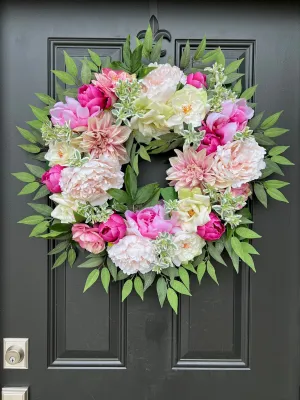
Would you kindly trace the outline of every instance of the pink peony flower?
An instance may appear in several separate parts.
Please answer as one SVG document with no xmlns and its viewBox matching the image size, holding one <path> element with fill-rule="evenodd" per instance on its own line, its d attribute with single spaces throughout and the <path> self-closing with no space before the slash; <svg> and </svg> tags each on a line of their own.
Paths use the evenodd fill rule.
<svg viewBox="0 0 300 400">
<path fill-rule="evenodd" d="M 50 109 L 51 120 L 54 125 L 60 125 L 62 126 L 69 122 L 70 128 L 77 131 L 84 131 L 88 125 L 88 117 L 94 116 L 98 114 L 100 110 L 100 106 L 95 106 L 91 112 L 88 107 L 82 107 L 78 101 L 70 97 L 66 97 L 66 104 L 59 102 L 54 105 L 54 108 Z"/>
<path fill-rule="evenodd" d="M 128 162 L 128 157 L 126 149 L 123 144 L 128 138 L 131 132 L 130 128 L 126 126 L 118 126 L 113 124 L 114 121 L 111 113 L 107 111 L 103 111 L 96 117 L 90 118 L 88 122 L 88 129 L 83 133 L 81 147 L 85 152 L 89 152 L 94 157 L 99 158 L 101 154 L 106 154 L 117 157 L 122 164 Z"/>
<path fill-rule="evenodd" d="M 105 242 L 118 243 L 120 239 L 121 239 L 125 236 L 126 230 L 127 228 L 124 220 L 120 215 L 116 214 L 112 214 L 109 219 L 105 222 L 100 224 L 98 228 L 99 229 L 99 233 L 102 238 Z"/>
<path fill-rule="evenodd" d="M 216 134 L 212 133 L 206 133 L 199 146 L 197 149 L 198 152 L 204 149 L 206 150 L 206 154 L 208 155 L 217 151 L 217 147 L 222 144 L 222 137 Z"/>
<path fill-rule="evenodd" d="M 91 113 L 95 112 L 96 110 L 100 111 L 100 109 L 102 110 L 111 106 L 111 97 L 107 97 L 100 89 L 91 84 L 85 84 L 78 89 L 78 100 L 82 107 L 88 107 Z"/>
<path fill-rule="evenodd" d="M 207 87 L 207 83 L 206 82 L 207 76 L 204 74 L 200 72 L 195 72 L 197 73 L 190 73 L 187 77 L 187 81 L 186 83 L 193 86 L 197 88 L 200 88 Z"/>
<path fill-rule="evenodd" d="M 98 232 L 98 228 L 95 227 L 93 228 L 86 224 L 82 223 L 72 225 L 72 236 L 73 240 L 79 243 L 80 247 L 94 254 L 98 254 L 105 249 L 105 242 L 101 237 Z"/>
<path fill-rule="evenodd" d="M 220 113 L 214 112 L 208 115 L 206 121 L 200 129 L 206 130 L 206 132 L 211 133 L 219 137 L 222 145 L 232 141 L 234 136 L 237 131 L 242 131 L 246 127 L 248 120 L 252 118 L 255 112 L 249 107 L 248 107 L 245 99 L 240 99 L 235 102 L 230 100 L 222 102 L 222 110 Z"/>
<path fill-rule="evenodd" d="M 60 165 L 56 165 L 52 167 L 42 175 L 41 180 L 42 183 L 46 185 L 49 191 L 53 193 L 59 193 L 62 191 L 59 183 L 60 181 L 61 176 L 61 172 L 65 167 Z"/>
<path fill-rule="evenodd" d="M 198 235 L 202 238 L 207 241 L 214 241 L 220 239 L 222 235 L 223 235 L 225 231 L 225 227 L 224 225 L 219 218 L 215 213 L 211 212 L 209 215 L 210 217 L 210 221 L 205 224 L 206 225 L 198 226 L 197 231 Z"/>
<path fill-rule="evenodd" d="M 103 155 L 98 159 L 93 159 L 87 162 L 80 167 L 69 167 L 64 169 L 61 176 L 60 185 L 64 194 L 72 199 L 90 203 L 95 206 L 104 204 L 110 197 L 106 190 L 113 188 L 121 188 L 123 185 L 123 172 L 121 172 L 121 167 L 117 159 L 108 155 Z"/>
<path fill-rule="evenodd" d="M 118 243 L 111 246 L 108 246 L 107 251 L 109 256 L 116 266 L 120 268 L 124 273 L 130 275 L 139 272 L 143 274 L 150 272 L 155 265 L 156 257 L 154 247 L 151 240 L 142 236 L 138 235 L 129 235 L 122 238 Z"/>
<path fill-rule="evenodd" d="M 219 188 L 225 188 L 229 187 L 238 188 L 243 184 L 259 178 L 261 176 L 261 172 L 266 166 L 264 160 L 264 156 L 266 152 L 264 148 L 259 146 L 253 138 L 250 138 L 246 140 L 240 140 L 228 143 L 224 146 L 219 146 L 216 153 L 212 169 L 215 179 L 215 186 Z"/>
<path fill-rule="evenodd" d="M 252 194 L 251 187 L 249 183 L 244 183 L 238 188 L 231 188 L 231 194 L 235 197 L 242 196 L 244 202 L 246 202 L 248 198 Z M 244 207 L 245 203 L 242 203 L 235 208 L 240 209 L 241 209 Z"/>
<path fill-rule="evenodd" d="M 204 183 L 207 183 L 213 185 L 215 179 L 212 173 L 211 167 L 214 160 L 214 154 L 206 155 L 206 150 L 204 149 L 199 152 L 195 151 L 192 147 L 190 147 L 182 152 L 176 148 L 175 152 L 178 156 L 170 158 L 171 167 L 166 171 L 168 176 L 166 179 L 171 181 L 169 185 L 174 186 L 177 192 L 181 188 L 187 188 L 202 187 Z"/>
<path fill-rule="evenodd" d="M 143 210 L 135 212 L 129 211 L 129 210 L 125 212 L 125 216 L 129 226 L 131 229 L 138 230 L 141 235 L 149 238 L 154 239 L 162 232 L 174 233 L 179 229 L 175 226 L 176 224 L 175 219 L 165 219 L 165 211 L 164 206 L 160 205 L 155 205 L 155 206 L 143 209 Z"/>
</svg>

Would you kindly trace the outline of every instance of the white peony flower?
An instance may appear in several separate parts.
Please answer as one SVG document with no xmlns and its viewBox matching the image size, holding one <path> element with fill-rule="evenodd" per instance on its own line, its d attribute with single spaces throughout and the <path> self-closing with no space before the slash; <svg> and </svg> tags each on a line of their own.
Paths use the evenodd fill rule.
<svg viewBox="0 0 300 400">
<path fill-rule="evenodd" d="M 266 166 L 264 159 L 264 155 L 266 154 L 266 150 L 262 147 L 258 145 L 254 138 L 249 138 L 245 140 L 238 140 L 231 142 L 229 142 L 223 146 L 218 146 L 214 161 L 212 165 L 212 171 L 216 179 L 215 186 L 219 188 L 225 188 L 229 187 L 238 188 L 243 184 L 259 178 Z"/>
<path fill-rule="evenodd" d="M 52 201 L 53 201 L 58 204 L 52 212 L 51 215 L 53 218 L 58 219 L 63 223 L 72 223 L 76 222 L 74 215 L 74 211 L 77 211 L 77 202 L 76 202 L 69 198 L 61 194 L 54 194 L 49 197 Z"/>
<path fill-rule="evenodd" d="M 180 83 L 185 84 L 187 79 L 183 72 L 176 66 L 172 66 L 169 64 L 164 64 L 152 63 L 147 66 L 152 67 L 157 67 L 149 73 L 146 77 L 141 80 L 144 90 L 145 95 L 154 102 L 167 102 L 172 95 L 176 92 L 177 86 Z"/>
<path fill-rule="evenodd" d="M 126 274 L 130 275 L 139 272 L 143 274 L 151 271 L 154 266 L 156 259 L 155 250 L 151 240 L 147 238 L 137 235 L 129 235 L 122 238 L 118 243 L 111 246 L 107 248 L 108 254 L 111 259 L 115 264 L 118 267 Z"/>
<path fill-rule="evenodd" d="M 176 266 L 180 266 L 182 263 L 187 262 L 193 259 L 202 253 L 202 250 L 205 245 L 205 241 L 197 234 L 180 231 L 174 235 L 173 241 L 177 246 L 177 250 L 175 250 L 175 254 L 173 258 L 173 262 Z"/>
<path fill-rule="evenodd" d="M 208 110 L 207 99 L 207 93 L 204 89 L 200 88 L 200 89 L 190 85 L 186 85 L 184 88 L 178 91 L 169 99 L 168 104 L 173 109 L 174 115 L 170 117 L 166 124 L 170 127 L 174 127 L 178 130 L 182 129 L 183 123 L 190 124 L 194 127 L 200 126 L 202 121 L 205 117 Z"/>
<path fill-rule="evenodd" d="M 62 166 L 67 166 L 69 165 L 69 161 L 75 156 L 77 150 L 74 147 L 67 143 L 63 142 L 50 142 L 49 145 L 49 149 L 47 153 L 45 154 L 44 158 L 48 161 L 50 166 L 53 166 L 58 164 Z"/>
<path fill-rule="evenodd" d="M 92 206 L 102 205 L 109 199 L 111 198 L 107 192 L 108 189 L 115 188 L 121 188 L 123 185 L 123 177 L 124 175 L 118 160 L 110 155 L 104 154 L 97 159 L 94 159 L 87 162 L 80 167 L 66 168 L 62 171 L 60 182 L 60 185 L 63 193 L 72 198 L 84 202 L 90 202 Z"/>
</svg>

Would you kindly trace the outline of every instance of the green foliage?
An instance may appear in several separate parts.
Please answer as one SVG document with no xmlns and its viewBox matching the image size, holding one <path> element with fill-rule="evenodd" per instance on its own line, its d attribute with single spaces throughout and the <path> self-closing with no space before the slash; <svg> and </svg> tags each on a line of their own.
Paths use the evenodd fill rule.
<svg viewBox="0 0 300 400">
<path fill-rule="evenodd" d="M 99 269 L 93 269 L 95 270 L 91 271 L 87 278 L 83 292 L 84 293 L 93 285 L 95 284 L 99 277 L 100 273 Z"/>
<path fill-rule="evenodd" d="M 36 180 L 35 176 L 32 175 L 26 172 L 19 172 L 17 173 L 13 173 L 11 174 L 19 180 L 26 183 L 30 183 L 35 181 Z"/>
<path fill-rule="evenodd" d="M 40 148 L 37 146 L 33 144 L 23 144 L 21 145 L 17 145 L 21 148 L 27 152 L 31 153 L 36 154 L 40 152 Z"/>
<path fill-rule="evenodd" d="M 208 262 L 207 260 L 207 264 L 206 265 L 207 271 L 209 275 L 216 284 L 219 285 L 216 274 L 215 269 L 209 260 Z"/>
<path fill-rule="evenodd" d="M 133 284 L 132 280 L 128 279 L 124 284 L 122 290 L 122 302 L 128 297 L 131 292 L 133 288 Z M 128 278 L 128 275 L 127 276 Z"/>
<path fill-rule="evenodd" d="M 51 214 L 53 210 L 51 207 L 45 204 L 28 203 L 29 206 L 39 213 L 47 217 L 51 216 Z"/>
<path fill-rule="evenodd" d="M 175 291 L 171 288 L 168 288 L 167 291 L 167 298 L 170 305 L 176 314 L 178 313 L 178 296 Z"/>
<path fill-rule="evenodd" d="M 47 230 L 49 226 L 49 222 L 47 221 L 42 221 L 34 227 L 29 236 L 30 237 L 35 237 L 41 234 Z"/>
<path fill-rule="evenodd" d="M 101 256 L 97 256 L 99 257 L 90 258 L 86 261 L 85 262 L 78 265 L 77 264 L 77 268 L 94 268 L 100 266 L 103 261 L 103 258 Z"/>
<path fill-rule="evenodd" d="M 184 285 L 186 286 L 189 291 L 190 287 L 190 281 L 189 274 L 184 267 L 179 267 L 178 272 L 179 272 L 179 276 Z"/>
<path fill-rule="evenodd" d="M 177 292 L 181 294 L 182 294 L 186 295 L 191 296 L 191 295 L 189 291 L 183 283 L 175 279 L 171 281 L 171 287 Z"/>
<path fill-rule="evenodd" d="M 203 261 L 198 265 L 197 270 L 197 276 L 199 284 L 202 282 L 202 279 L 206 271 L 206 263 Z"/>
<path fill-rule="evenodd" d="M 68 241 L 64 241 L 60 243 L 57 246 L 49 252 L 48 255 L 53 255 L 59 253 L 63 251 L 68 247 L 69 243 Z"/>
<path fill-rule="evenodd" d="M 180 68 L 184 70 L 189 67 L 190 63 L 190 57 L 191 59 L 190 52 L 190 46 L 189 39 L 186 43 L 185 47 L 181 56 L 180 63 Z"/>
<path fill-rule="evenodd" d="M 157 293 L 159 302 L 162 308 L 165 301 L 167 294 L 167 285 L 166 280 L 162 277 L 161 277 L 157 280 L 156 289 Z"/>
<path fill-rule="evenodd" d="M 18 222 L 18 223 L 30 225 L 36 225 L 44 221 L 44 217 L 40 215 L 33 215 L 31 216 L 25 217 L 25 218 L 19 221 Z"/>
<path fill-rule="evenodd" d="M 144 299 L 144 287 L 142 279 L 138 276 L 137 275 L 134 279 L 134 288 L 136 292 L 143 301 Z"/>
<path fill-rule="evenodd" d="M 261 125 L 261 129 L 265 130 L 271 128 L 277 122 L 283 111 L 281 111 L 272 115 L 265 119 Z"/>
<path fill-rule="evenodd" d="M 78 73 L 78 70 L 75 61 L 68 55 L 66 51 L 64 51 L 64 58 L 67 72 L 71 75 L 76 78 Z"/>
<path fill-rule="evenodd" d="M 114 281 L 118 280 L 117 279 L 117 268 L 113 262 L 108 256 L 107 258 L 107 266 L 111 275 L 112 276 Z"/>
<path fill-rule="evenodd" d="M 94 64 L 96 64 L 97 67 L 100 67 L 101 65 L 101 59 L 99 55 L 93 51 L 89 49 L 88 50 L 88 51 L 92 60 Z"/>
<path fill-rule="evenodd" d="M 227 65 L 224 72 L 225 72 L 225 75 L 228 75 L 234 72 L 239 68 L 241 64 L 244 60 L 244 58 L 243 58 L 234 61 Z"/>
<path fill-rule="evenodd" d="M 68 262 L 70 266 L 71 267 L 72 267 L 76 260 L 77 256 L 76 252 L 72 247 L 70 250 L 69 248 L 68 255 Z"/>
<path fill-rule="evenodd" d="M 152 30 L 150 24 L 149 24 L 145 34 L 145 37 L 143 43 L 143 56 L 148 59 L 149 59 L 151 54 L 153 41 L 153 35 Z"/>
<path fill-rule="evenodd" d="M 196 61 L 200 60 L 201 58 L 204 54 L 206 46 L 206 36 L 204 36 L 197 48 L 194 54 L 193 59 Z"/>
<path fill-rule="evenodd" d="M 68 85 L 75 85 L 76 82 L 74 76 L 70 75 L 68 72 L 56 70 L 52 70 L 53 74 L 60 80 L 64 83 Z M 39 119 L 38 116 L 37 118 Z"/>
<path fill-rule="evenodd" d="M 255 183 L 254 186 L 254 192 L 258 200 L 267 208 L 267 195 L 263 185 L 259 183 Z"/>
<path fill-rule="evenodd" d="M 177 199 L 177 195 L 175 189 L 172 187 L 165 187 L 167 188 L 162 188 L 161 187 L 160 192 L 162 196 L 165 201 L 173 200 Z"/>
<path fill-rule="evenodd" d="M 158 62 L 160 58 L 162 46 L 162 43 L 163 37 L 160 37 L 160 38 L 154 46 L 152 50 L 150 58 L 151 62 Z"/>
<path fill-rule="evenodd" d="M 267 188 L 266 190 L 269 196 L 276 200 L 283 202 L 289 203 L 289 202 L 285 196 L 284 196 L 282 192 L 275 188 Z"/>
<path fill-rule="evenodd" d="M 31 132 L 25 129 L 21 128 L 17 126 L 17 128 L 21 135 L 28 141 L 34 144 L 35 143 L 37 142 L 36 136 Z"/>
<path fill-rule="evenodd" d="M 256 86 L 253 86 L 247 89 L 242 93 L 240 97 L 246 99 L 246 100 L 250 100 L 253 96 L 255 92 L 258 85 L 254 85 Z"/>
<path fill-rule="evenodd" d="M 54 264 L 52 268 L 54 269 L 55 268 L 61 265 L 66 261 L 67 257 L 67 253 L 65 250 L 63 253 L 59 255 Z"/>
<path fill-rule="evenodd" d="M 111 276 L 109 271 L 108 268 L 104 267 L 101 270 L 101 280 L 104 290 L 105 288 L 106 293 L 108 293 L 108 292 L 110 281 Z"/>
<path fill-rule="evenodd" d="M 144 292 L 151 286 L 155 279 L 156 275 L 156 273 L 151 271 L 145 274 L 141 274 L 141 276 L 144 281 Z"/>
<path fill-rule="evenodd" d="M 86 59 L 85 58 L 82 62 L 81 75 L 81 80 L 83 84 L 89 84 L 91 80 L 92 76 L 92 73 L 90 68 L 88 64 Z"/>
<path fill-rule="evenodd" d="M 43 177 L 42 176 L 46 171 L 42 168 L 38 166 L 33 165 L 25 163 L 26 166 L 30 172 L 34 175 L 39 178 Z"/>
<path fill-rule="evenodd" d="M 226 266 L 226 264 L 222 257 L 221 256 L 220 252 L 218 252 L 217 248 L 214 246 L 212 242 L 208 242 L 207 248 L 208 250 L 208 252 L 212 258 L 213 258 L 218 262 Z"/>
<path fill-rule="evenodd" d="M 17 194 L 19 195 L 23 195 L 30 194 L 34 192 L 39 188 L 40 184 L 37 182 L 31 182 L 24 186 L 22 190 Z"/>
</svg>

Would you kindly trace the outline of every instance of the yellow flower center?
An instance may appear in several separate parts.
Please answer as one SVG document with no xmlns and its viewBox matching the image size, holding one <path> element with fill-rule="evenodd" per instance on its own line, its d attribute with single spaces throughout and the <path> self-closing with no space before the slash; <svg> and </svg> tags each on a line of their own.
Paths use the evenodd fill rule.
<svg viewBox="0 0 300 400">
<path fill-rule="evenodd" d="M 61 159 L 63 157 L 63 153 L 60 149 L 58 152 L 58 155 Z"/>
<path fill-rule="evenodd" d="M 195 211 L 191 209 L 188 211 L 189 216 L 192 217 L 195 215 Z"/>
<path fill-rule="evenodd" d="M 182 108 L 183 113 L 186 115 L 190 114 L 192 110 L 192 105 L 190 104 L 186 105 L 183 105 Z"/>
<path fill-rule="evenodd" d="M 183 246 L 184 249 L 186 249 L 190 247 L 190 245 L 188 243 L 184 243 Z"/>
</svg>

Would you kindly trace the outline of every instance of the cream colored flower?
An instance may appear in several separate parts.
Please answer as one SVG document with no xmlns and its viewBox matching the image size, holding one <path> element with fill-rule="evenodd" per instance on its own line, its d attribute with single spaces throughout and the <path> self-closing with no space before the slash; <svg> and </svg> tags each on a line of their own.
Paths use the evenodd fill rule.
<svg viewBox="0 0 300 400">
<path fill-rule="evenodd" d="M 195 258 L 196 256 L 201 255 L 203 247 L 205 246 L 205 241 L 196 233 L 192 233 L 180 231 L 174 235 L 173 240 L 176 245 L 177 245 L 177 249 L 175 250 L 175 254 L 172 260 L 175 265 L 179 266 L 183 263 L 185 263 Z"/>
<path fill-rule="evenodd" d="M 76 222 L 74 215 L 74 211 L 77 211 L 77 202 L 76 202 L 68 197 L 61 194 L 54 194 L 49 197 L 52 201 L 53 201 L 58 204 L 52 212 L 51 215 L 52 217 L 61 221 L 61 223 L 72 223 Z"/>
<path fill-rule="evenodd" d="M 69 144 L 64 142 L 50 142 L 49 145 L 49 149 L 47 153 L 45 155 L 45 159 L 50 162 L 49 163 L 50 167 L 58 164 L 62 166 L 67 166 L 69 165 L 69 161 L 74 157 L 76 152 L 76 148 Z"/>
</svg>

